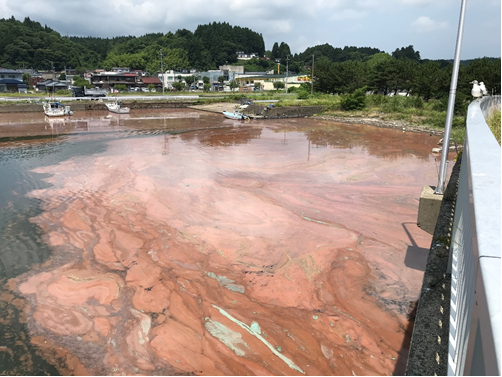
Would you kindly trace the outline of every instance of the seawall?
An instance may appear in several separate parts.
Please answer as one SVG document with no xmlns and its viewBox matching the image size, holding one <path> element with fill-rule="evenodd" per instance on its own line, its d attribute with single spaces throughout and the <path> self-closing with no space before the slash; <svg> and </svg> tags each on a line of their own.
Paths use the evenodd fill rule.
<svg viewBox="0 0 502 377">
<path fill-rule="evenodd" d="M 195 101 L 139 101 L 123 101 L 124 105 L 132 109 L 159 108 L 185 108 L 194 104 Z M 43 112 L 42 104 L 14 104 L 10 105 L 4 105 L 0 106 L 0 113 L 14 113 L 37 112 Z M 74 101 L 74 102 L 67 104 L 73 112 L 74 111 L 108 110 L 103 101 Z"/>
</svg>

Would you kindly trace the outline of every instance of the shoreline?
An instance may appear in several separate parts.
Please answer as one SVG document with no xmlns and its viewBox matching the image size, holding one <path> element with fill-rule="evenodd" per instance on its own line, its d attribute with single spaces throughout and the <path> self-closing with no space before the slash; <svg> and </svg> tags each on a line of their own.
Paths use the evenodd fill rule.
<svg viewBox="0 0 502 377">
<path fill-rule="evenodd" d="M 303 114 L 300 110 L 302 106 L 291 107 L 289 112 L 281 112 L 281 109 L 287 109 L 279 107 L 273 109 L 282 113 L 277 116 L 271 117 L 259 117 L 259 119 L 289 118 L 310 117 L 317 119 L 342 123 L 367 125 L 386 128 L 399 129 L 410 132 L 428 133 L 432 135 L 442 136 L 444 131 L 423 126 L 411 125 L 409 123 L 399 120 L 385 120 L 373 117 L 356 117 L 352 115 L 343 116 L 327 115 L 318 115 L 309 108 Z M 224 111 L 232 111 L 238 107 L 239 103 L 224 102 L 196 105 L 189 101 L 149 102 L 144 102 L 130 101 L 125 104 L 132 109 L 159 108 L 177 108 L 184 107 L 201 111 L 205 111 L 215 113 L 221 113 Z M 23 105 L 15 104 L 9 105 L 0 105 L 0 113 L 9 113 L 42 112 L 42 104 L 29 104 Z M 83 103 L 74 103 L 70 104 L 72 110 L 77 111 L 107 110 L 102 101 L 87 101 Z"/>
</svg>

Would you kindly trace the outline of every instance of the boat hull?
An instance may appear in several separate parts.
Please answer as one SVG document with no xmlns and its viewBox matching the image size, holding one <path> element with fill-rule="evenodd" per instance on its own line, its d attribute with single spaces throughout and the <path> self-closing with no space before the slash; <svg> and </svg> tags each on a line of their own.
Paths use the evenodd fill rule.
<svg viewBox="0 0 502 377">
<path fill-rule="evenodd" d="M 118 114 L 129 114 L 130 110 L 128 107 L 121 107 L 120 105 L 114 104 L 106 104 L 107 107 L 110 112 Z"/>
<path fill-rule="evenodd" d="M 229 119 L 240 120 L 245 120 L 249 118 L 245 115 L 241 113 L 237 112 L 231 113 L 232 112 L 223 111 L 223 115 L 227 118 Z"/>
</svg>

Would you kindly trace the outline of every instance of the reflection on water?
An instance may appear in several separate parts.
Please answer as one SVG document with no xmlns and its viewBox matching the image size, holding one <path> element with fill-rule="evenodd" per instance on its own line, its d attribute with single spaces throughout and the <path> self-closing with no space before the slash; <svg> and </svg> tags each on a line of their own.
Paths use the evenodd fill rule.
<svg viewBox="0 0 502 377">
<path fill-rule="evenodd" d="M 126 116 L 95 112 L 66 119 L 45 119 L 36 114 L 16 122 L 14 114 L 1 119 L 0 134 L 1 213 L 0 305 L 6 314 L 0 328 L 5 343 L 0 350 L 0 362 L 10 374 L 55 374 L 55 367 L 61 374 L 243 374 L 331 375 L 400 373 L 395 360 L 404 358 L 408 303 L 418 296 L 421 278 L 420 266 L 406 267 L 405 256 L 424 252 L 431 238 L 417 227 L 402 225 L 415 222 L 421 185 L 435 181 L 434 159 L 429 153 L 435 142 L 427 135 L 304 119 L 240 123 L 212 114 L 188 110 L 138 110 Z"/>
</svg>

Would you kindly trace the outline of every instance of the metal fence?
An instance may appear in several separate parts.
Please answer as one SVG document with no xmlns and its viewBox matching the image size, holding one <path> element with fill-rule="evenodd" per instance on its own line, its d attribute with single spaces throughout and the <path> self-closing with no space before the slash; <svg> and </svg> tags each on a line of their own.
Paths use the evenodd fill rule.
<svg viewBox="0 0 502 377">
<path fill-rule="evenodd" d="M 448 375 L 501 375 L 501 322 L 501 148 L 488 127 L 485 117 L 489 117 L 494 109 L 500 109 L 500 96 L 491 96 L 472 102 L 468 109 L 465 141 L 451 240 L 450 259 L 451 277 L 451 296 L 448 367 Z"/>
</svg>

